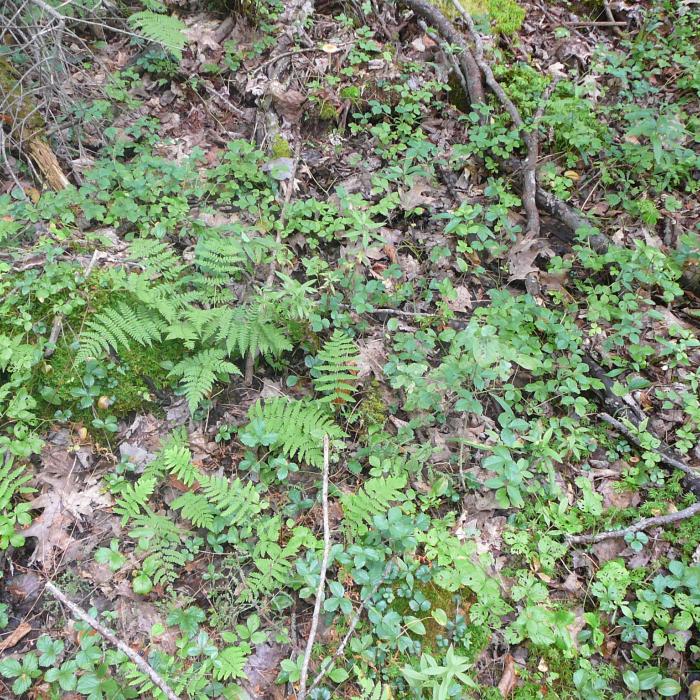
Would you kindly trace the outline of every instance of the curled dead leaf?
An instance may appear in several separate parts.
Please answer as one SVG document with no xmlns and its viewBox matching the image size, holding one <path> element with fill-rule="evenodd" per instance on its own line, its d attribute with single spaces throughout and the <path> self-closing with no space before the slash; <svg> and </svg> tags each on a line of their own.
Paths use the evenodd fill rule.
<svg viewBox="0 0 700 700">
<path fill-rule="evenodd" d="M 514 658 L 511 654 L 506 655 L 503 674 L 499 682 L 497 687 L 502 697 L 506 698 L 510 696 L 515 686 L 517 678 L 517 675 Z"/>
</svg>

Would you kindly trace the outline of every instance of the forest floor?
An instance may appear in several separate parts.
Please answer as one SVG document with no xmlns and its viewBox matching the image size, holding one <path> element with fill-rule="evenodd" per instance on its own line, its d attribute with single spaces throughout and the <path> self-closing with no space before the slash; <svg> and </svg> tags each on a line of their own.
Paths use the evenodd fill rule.
<svg viewBox="0 0 700 700">
<path fill-rule="evenodd" d="M 77 57 L 62 89 L 73 101 L 56 114 L 57 153 L 71 186 L 42 193 L 20 158 L 10 158 L 0 198 L 0 656 L 0 698 L 286 698 L 388 700 L 392 698 L 585 699 L 700 696 L 700 339 L 700 153 L 700 9 L 697 2 L 555 2 L 495 0 L 468 3 L 466 19 L 452 2 L 256 2 L 234 11 L 165 2 L 187 27 L 179 57 L 137 36 L 111 32 Z"/>
</svg>

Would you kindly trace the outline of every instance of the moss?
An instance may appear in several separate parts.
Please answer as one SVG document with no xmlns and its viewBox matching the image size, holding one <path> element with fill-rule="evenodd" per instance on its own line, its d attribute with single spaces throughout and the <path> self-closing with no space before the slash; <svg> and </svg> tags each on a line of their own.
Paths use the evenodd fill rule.
<svg viewBox="0 0 700 700">
<path fill-rule="evenodd" d="M 462 4 L 466 11 L 475 16 L 488 14 L 495 32 L 506 35 L 513 35 L 521 28 L 525 15 L 525 10 L 514 0 L 462 0 Z M 449 18 L 455 20 L 459 14 L 451 0 L 433 0 L 433 5 Z"/>
<path fill-rule="evenodd" d="M 272 140 L 271 149 L 271 154 L 273 158 L 292 157 L 293 151 L 290 145 L 280 134 L 276 134 Z"/>
<path fill-rule="evenodd" d="M 379 382 L 374 380 L 371 384 L 364 397 L 360 402 L 357 408 L 362 426 L 366 429 L 372 426 L 376 426 L 383 427 L 388 417 L 388 409 L 387 404 L 383 396 Z"/>
<path fill-rule="evenodd" d="M 336 107 L 332 103 L 327 101 L 323 101 L 320 106 L 319 111 L 319 119 L 326 121 L 332 121 L 337 119 L 338 115 Z"/>
</svg>

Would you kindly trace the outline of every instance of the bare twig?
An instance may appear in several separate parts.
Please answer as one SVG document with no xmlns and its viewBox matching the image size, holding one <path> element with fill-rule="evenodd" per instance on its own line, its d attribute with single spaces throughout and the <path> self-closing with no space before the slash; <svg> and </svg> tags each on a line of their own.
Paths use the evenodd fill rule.
<svg viewBox="0 0 700 700">
<path fill-rule="evenodd" d="M 669 446 L 664 444 L 658 436 L 652 434 L 653 437 L 661 441 L 661 446 L 652 450 L 661 457 L 662 462 L 683 472 L 693 479 L 696 484 L 700 483 L 700 472 L 686 464 L 679 456 L 675 455 Z M 599 414 L 601 419 L 613 427 L 629 441 L 638 447 L 643 449 L 647 449 L 635 434 L 629 428 L 619 421 L 606 413 Z"/>
<path fill-rule="evenodd" d="M 336 659 L 342 655 L 360 620 L 363 612 L 367 604 L 385 580 L 391 569 L 392 563 L 391 559 L 387 564 L 382 575 L 377 581 L 357 609 L 351 621 L 347 631 L 341 642 L 332 657 L 325 659 L 318 674 L 317 674 L 309 688 L 310 693 L 323 679 L 330 671 L 334 665 Z"/>
<path fill-rule="evenodd" d="M 527 149 L 527 155 L 523 170 L 523 205 L 527 214 L 526 235 L 535 238 L 539 236 L 540 230 L 540 220 L 536 200 L 537 183 L 536 176 L 536 167 L 539 154 L 539 142 L 535 124 L 532 129 L 526 125 L 518 109 L 506 93 L 495 77 L 491 68 L 485 57 L 484 44 L 471 16 L 464 8 L 459 0 L 452 0 L 454 6 L 458 10 L 467 26 L 474 45 L 474 58 L 482 73 L 487 84 L 511 118 L 514 124 L 519 131 Z"/>
<path fill-rule="evenodd" d="M 153 668 L 137 653 L 130 648 L 127 644 L 120 640 L 109 630 L 96 620 L 91 617 L 81 608 L 66 597 L 64 593 L 48 580 L 45 585 L 45 589 L 71 611 L 74 616 L 85 622 L 115 647 L 124 653 L 140 670 L 148 675 L 156 686 L 164 693 L 169 700 L 180 700 L 174 692 Z"/>
<path fill-rule="evenodd" d="M 596 543 L 608 539 L 619 538 L 623 538 L 627 535 L 654 527 L 663 526 L 684 520 L 700 513 L 700 502 L 698 502 L 682 510 L 662 516 L 651 517 L 642 519 L 624 529 L 612 531 L 607 531 L 593 535 L 588 535 L 568 536 L 567 541 L 573 544 L 583 544 Z"/>
<path fill-rule="evenodd" d="M 286 216 L 286 211 L 291 199 L 294 188 L 294 183 L 301 153 L 301 136 L 297 127 L 296 135 L 294 156 L 288 186 L 286 190 L 280 213 L 278 220 L 278 227 L 275 244 L 275 250 L 279 247 Z M 244 382 L 247 387 L 252 384 L 256 354 L 251 351 L 247 355 L 244 377 Z M 268 289 L 272 286 L 277 266 L 277 260 L 273 251 L 273 256 L 268 269 L 268 273 L 264 285 L 264 289 Z"/>
<path fill-rule="evenodd" d="M 603 28 L 614 27 L 626 27 L 628 23 L 620 21 L 576 21 L 574 22 L 567 22 L 563 23 L 563 26 L 572 27 L 599 27 Z"/>
<path fill-rule="evenodd" d="M 472 52 L 468 45 L 446 17 L 436 8 L 423 0 L 404 0 L 404 4 L 408 6 L 416 15 L 421 17 L 433 26 L 449 44 L 459 49 L 458 59 L 467 87 L 468 96 L 473 107 L 485 103 L 485 96 L 478 65 Z"/>
<path fill-rule="evenodd" d="M 602 0 L 605 14 L 608 20 L 608 26 L 611 26 L 615 34 L 620 37 L 624 36 L 619 24 L 615 19 L 607 0 Z"/>
<path fill-rule="evenodd" d="M 313 647 L 315 641 L 322 604 L 324 597 L 325 582 L 331 543 L 328 500 L 329 464 L 330 451 L 328 434 L 325 434 L 323 441 L 324 456 L 323 471 L 322 500 L 323 516 L 324 548 L 322 557 L 320 574 L 311 626 L 301 670 L 299 689 L 296 700 L 305 700 L 309 665 Z"/>
</svg>

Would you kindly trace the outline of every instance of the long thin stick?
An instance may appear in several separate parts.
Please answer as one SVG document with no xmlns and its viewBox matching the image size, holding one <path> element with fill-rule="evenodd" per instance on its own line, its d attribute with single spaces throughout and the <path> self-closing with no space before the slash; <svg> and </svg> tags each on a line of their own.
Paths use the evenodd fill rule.
<svg viewBox="0 0 700 700">
<path fill-rule="evenodd" d="M 648 529 L 652 527 L 661 526 L 674 523 L 692 517 L 700 512 L 700 501 L 689 507 L 679 511 L 662 516 L 651 517 L 643 519 L 626 528 L 619 530 L 602 532 L 595 535 L 586 535 L 570 536 L 566 539 L 571 543 L 575 544 L 588 543 L 596 543 L 607 539 L 622 538 L 629 534 Z"/>
<path fill-rule="evenodd" d="M 383 573 L 368 594 L 360 604 L 353 617 L 346 633 L 332 657 L 324 661 L 320 670 L 309 688 L 309 692 L 315 688 L 323 679 L 333 666 L 337 658 L 342 655 L 360 620 L 363 612 L 367 604 L 385 580 L 391 568 L 391 559 L 387 564 Z"/>
<path fill-rule="evenodd" d="M 286 211 L 291 199 L 294 188 L 294 182 L 301 155 L 301 136 L 298 127 L 296 133 L 296 140 L 292 167 L 288 185 L 282 204 L 280 214 L 278 220 L 278 229 L 275 244 L 275 253 L 281 242 L 282 230 L 284 226 L 286 218 Z M 251 350 L 247 355 L 244 376 L 244 382 L 247 387 L 252 384 L 256 354 Z M 268 273 L 264 285 L 264 289 L 269 289 L 273 282 L 277 264 L 277 260 L 273 251 L 273 256 L 268 269 Z"/>
<path fill-rule="evenodd" d="M 299 691 L 297 695 L 297 700 L 305 700 L 309 665 L 318 626 L 322 603 L 324 598 L 325 581 L 331 544 L 328 498 L 329 466 L 329 438 L 326 433 L 323 440 L 324 453 L 322 499 L 323 515 L 324 545 L 320 574 L 311 626 L 304 656 L 300 677 Z"/>
<path fill-rule="evenodd" d="M 662 440 L 662 447 L 652 449 L 661 457 L 661 461 L 685 473 L 697 482 L 700 482 L 700 472 L 691 467 L 678 457 L 672 453 L 671 448 L 663 444 Z M 598 416 L 604 421 L 613 427 L 629 441 L 642 449 L 646 449 L 632 431 L 619 421 L 606 413 L 602 413 Z M 659 439 L 657 436 L 651 436 Z"/>
<path fill-rule="evenodd" d="M 166 696 L 170 700 L 180 700 L 174 692 L 152 667 L 138 654 L 95 619 L 91 618 L 84 610 L 67 598 L 64 593 L 48 580 L 45 585 L 45 589 L 70 610 L 73 615 L 86 623 L 107 640 L 111 644 L 125 654 L 138 668 L 149 676 L 153 682 Z"/>
<path fill-rule="evenodd" d="M 485 58 L 484 45 L 480 35 L 470 14 L 464 8 L 459 0 L 452 0 L 453 6 L 458 10 L 467 26 L 474 45 L 474 58 L 482 73 L 487 84 L 511 118 L 514 124 L 520 132 L 522 138 L 527 148 L 527 155 L 523 170 L 523 204 L 527 216 L 526 235 L 535 238 L 539 236 L 540 230 L 540 220 L 536 200 L 537 185 L 536 174 L 536 168 L 539 152 L 539 140 L 537 135 L 536 128 L 529 130 L 516 106 L 508 96 L 493 74 L 491 67 Z"/>
</svg>

